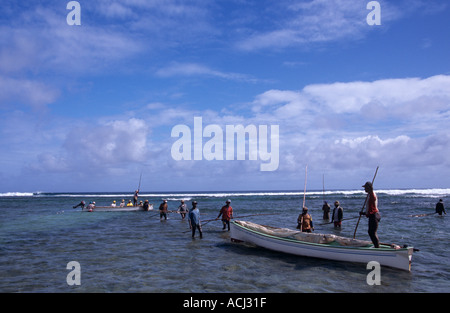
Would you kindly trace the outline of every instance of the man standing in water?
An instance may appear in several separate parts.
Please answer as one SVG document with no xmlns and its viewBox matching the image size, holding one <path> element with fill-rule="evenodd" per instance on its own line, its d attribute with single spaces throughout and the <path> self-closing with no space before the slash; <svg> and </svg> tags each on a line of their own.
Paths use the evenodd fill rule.
<svg viewBox="0 0 450 313">
<path fill-rule="evenodd" d="M 202 230 L 200 222 L 200 213 L 198 208 L 197 207 L 197 203 L 198 202 L 194 201 L 192 203 L 192 209 L 189 210 L 188 216 L 190 227 L 192 231 L 192 238 L 194 238 L 196 229 L 198 229 L 199 230 L 200 238 L 202 238 Z"/>
<path fill-rule="evenodd" d="M 330 209 L 331 211 L 330 205 L 326 202 L 328 201 L 324 201 L 323 208 L 322 206 L 323 214 L 323 219 L 329 221 L 330 217 Z"/>
<path fill-rule="evenodd" d="M 332 222 L 334 222 L 334 227 L 338 229 L 341 229 L 342 225 L 343 215 L 343 209 L 340 205 L 339 201 L 335 201 L 334 205 L 335 207 L 333 210 L 332 218 Z"/>
<path fill-rule="evenodd" d="M 164 216 L 165 221 L 166 219 L 167 221 L 167 217 L 168 207 L 167 200 L 164 199 L 162 203 L 160 204 L 159 208 L 160 218 L 161 221 Z"/>
<path fill-rule="evenodd" d="M 308 213 L 308 209 L 307 207 L 303 207 L 302 213 L 298 216 L 298 221 L 297 219 L 298 224 L 297 229 L 301 229 L 299 230 L 303 232 L 311 233 L 314 229 L 312 218 L 310 214 Z"/>
<path fill-rule="evenodd" d="M 373 186 L 371 182 L 367 182 L 361 187 L 365 187 L 365 191 L 368 195 L 368 204 L 366 212 L 360 212 L 360 216 L 364 214 L 369 218 L 368 229 L 368 233 L 370 237 L 375 248 L 379 248 L 379 239 L 377 235 L 378 224 L 381 218 L 379 212 L 377 205 L 378 205 L 378 200 L 376 195 L 373 189 Z"/>
<path fill-rule="evenodd" d="M 226 205 L 222 207 L 220 212 L 217 218 L 215 219 L 218 220 L 222 215 L 223 230 L 225 230 L 227 225 L 228 225 L 228 231 L 230 231 L 230 219 L 234 218 L 233 217 L 233 210 L 231 206 L 230 207 L 231 200 L 227 200 L 226 203 Z"/>
<path fill-rule="evenodd" d="M 138 204 L 138 200 L 139 188 L 137 191 L 136 189 L 133 197 L 133 206 L 137 206 Z"/>
<path fill-rule="evenodd" d="M 438 203 L 436 205 L 436 210 L 435 212 L 439 214 L 441 217 L 443 212 L 445 215 L 446 213 L 446 212 L 444 208 L 443 200 L 441 198 Z"/>
<path fill-rule="evenodd" d="M 184 200 L 181 200 L 181 204 L 178 208 L 177 213 L 181 213 L 180 214 L 182 218 L 182 220 L 184 220 L 187 212 L 188 212 L 187 206 L 184 202 Z"/>
</svg>

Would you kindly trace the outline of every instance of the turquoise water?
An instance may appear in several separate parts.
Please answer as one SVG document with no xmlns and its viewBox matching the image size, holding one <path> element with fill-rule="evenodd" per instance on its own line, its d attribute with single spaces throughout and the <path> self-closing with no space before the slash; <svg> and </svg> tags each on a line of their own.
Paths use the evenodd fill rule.
<svg viewBox="0 0 450 313">
<path fill-rule="evenodd" d="M 204 239 L 192 239 L 187 222 L 175 213 L 170 213 L 168 221 L 160 221 L 156 210 L 163 199 L 168 199 L 169 210 L 176 210 L 181 199 L 197 201 L 203 220 L 216 218 L 226 199 L 231 199 L 235 216 L 255 215 L 243 219 L 271 226 L 295 228 L 304 193 L 287 192 L 209 193 L 141 193 L 141 200 L 149 199 L 156 211 L 144 212 L 82 212 L 71 207 L 81 201 L 96 201 L 97 205 L 107 205 L 114 200 L 131 199 L 132 194 L 77 193 L 54 194 L 0 193 L 0 292 L 250 292 L 254 293 L 315 292 L 450 292 L 449 248 L 450 241 L 448 216 L 409 217 L 414 214 L 433 213 L 436 202 L 442 197 L 444 204 L 450 204 L 450 189 L 435 190 L 378 190 L 380 212 L 382 216 L 378 233 L 381 241 L 412 245 L 421 250 L 414 254 L 411 273 L 382 267 L 380 286 L 367 286 L 366 279 L 369 272 L 364 264 L 339 262 L 287 255 L 255 247 L 230 242 L 229 233 L 223 230 L 220 221 L 204 223 Z M 352 237 L 357 219 L 344 221 L 342 231 L 335 230 L 331 224 L 323 225 L 321 208 L 324 198 L 331 203 L 338 199 L 344 208 L 344 218 L 356 217 L 364 202 L 365 194 L 359 191 L 307 192 L 306 203 L 314 220 L 316 232 Z M 71 260 L 80 263 L 81 285 L 68 286 L 66 279 L 70 271 L 65 267 Z M 364 217 L 358 227 L 357 238 L 368 240 L 367 221 Z"/>
</svg>

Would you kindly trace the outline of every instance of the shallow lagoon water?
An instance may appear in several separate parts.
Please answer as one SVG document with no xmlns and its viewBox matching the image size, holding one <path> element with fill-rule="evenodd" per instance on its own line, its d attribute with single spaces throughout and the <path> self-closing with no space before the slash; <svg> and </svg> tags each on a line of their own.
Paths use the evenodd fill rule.
<svg viewBox="0 0 450 313">
<path fill-rule="evenodd" d="M 226 199 L 231 198 L 235 216 L 272 213 L 276 215 L 255 215 L 244 219 L 271 226 L 295 228 L 303 193 L 284 192 L 214 193 L 142 193 L 140 199 L 149 199 L 156 209 L 149 212 L 82 212 L 71 207 L 81 200 L 96 201 L 99 206 L 132 195 L 122 194 L 0 194 L 0 292 L 171 292 L 228 293 L 365 292 L 450 292 L 449 229 L 448 216 L 440 217 L 436 215 L 412 218 L 408 215 L 434 212 L 434 205 L 442 197 L 445 204 L 450 204 L 450 190 L 379 191 L 379 206 L 382 216 L 378 233 L 381 241 L 412 245 L 421 250 L 413 255 L 412 273 L 382 267 L 381 286 L 368 286 L 365 280 L 369 272 L 363 264 L 340 262 L 287 255 L 244 244 L 231 243 L 228 231 L 222 231 L 221 221 L 205 222 L 203 239 L 191 238 L 187 221 L 183 221 L 177 213 L 170 213 L 168 221 L 160 221 L 157 209 L 163 198 L 169 199 L 169 210 L 176 210 L 180 199 L 198 201 L 203 220 L 215 218 Z M 306 203 L 315 222 L 315 231 L 352 237 L 357 219 L 344 221 L 342 231 L 335 230 L 331 224 L 321 225 L 323 194 L 319 192 L 307 192 Z M 364 202 L 365 194 L 360 191 L 334 191 L 325 193 L 325 199 L 331 203 L 338 199 L 344 208 L 344 218 L 355 217 Z M 78 261 L 81 267 L 81 286 L 69 286 L 65 280 L 70 271 L 66 267 L 69 261 Z M 366 219 L 362 217 L 356 238 L 368 240 Z"/>
</svg>

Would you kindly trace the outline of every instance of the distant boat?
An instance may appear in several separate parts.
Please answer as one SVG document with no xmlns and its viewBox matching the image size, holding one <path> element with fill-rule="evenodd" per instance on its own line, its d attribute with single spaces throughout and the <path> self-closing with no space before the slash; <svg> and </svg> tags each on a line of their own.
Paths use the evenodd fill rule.
<svg viewBox="0 0 450 313">
<path fill-rule="evenodd" d="M 403 270 L 407 271 L 411 271 L 411 261 L 414 248 L 410 247 L 402 248 L 397 245 L 380 245 L 380 248 L 374 248 L 371 242 L 342 237 L 328 234 L 303 233 L 296 230 L 266 226 L 244 221 L 233 221 L 231 224 L 230 237 L 233 242 L 247 242 L 268 249 L 295 255 L 319 258 L 338 261 L 365 263 L 376 261 L 381 265 Z"/>
<path fill-rule="evenodd" d="M 92 212 L 126 212 L 141 211 L 145 211 L 143 207 L 144 206 L 126 206 L 122 207 L 118 206 L 115 207 L 111 206 L 95 206 L 92 210 Z M 88 205 L 81 210 L 84 212 L 90 212 Z M 149 211 L 153 210 L 153 204 L 149 204 Z"/>
</svg>

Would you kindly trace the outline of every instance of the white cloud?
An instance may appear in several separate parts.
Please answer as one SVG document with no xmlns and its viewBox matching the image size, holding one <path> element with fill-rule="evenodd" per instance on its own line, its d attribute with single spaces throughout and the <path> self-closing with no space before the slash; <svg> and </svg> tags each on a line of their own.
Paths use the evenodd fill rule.
<svg viewBox="0 0 450 313">
<path fill-rule="evenodd" d="M 0 24 L 0 71 L 7 73 L 22 73 L 31 69 L 33 74 L 43 71 L 55 71 L 59 73 L 70 73 L 71 75 L 102 70 L 114 64 L 117 70 L 118 63 L 145 50 L 145 46 L 135 32 L 126 32 L 119 27 L 105 26 L 98 26 L 90 21 L 84 19 L 85 15 L 82 14 L 81 26 L 68 26 L 64 15 L 70 11 L 55 10 L 57 6 L 44 8 L 40 6 L 32 7 L 27 10 L 17 11 L 12 24 Z"/>
<path fill-rule="evenodd" d="M 258 112 L 265 107 L 269 107 L 273 105 L 278 105 L 281 103 L 285 103 L 294 104 L 298 106 L 302 106 L 302 102 L 303 98 L 301 94 L 297 92 L 293 91 L 273 90 L 269 90 L 257 96 L 253 103 L 253 107 L 252 109 L 254 112 Z"/>
<path fill-rule="evenodd" d="M 288 186 L 288 181 L 298 181 L 298 173 L 303 172 L 306 164 L 311 171 L 324 171 L 337 176 L 357 178 L 359 171 L 372 171 L 378 165 L 388 173 L 401 173 L 407 170 L 422 174 L 445 172 L 450 167 L 450 138 L 447 131 L 450 120 L 450 96 L 447 84 L 449 77 L 442 75 L 423 79 L 413 78 L 367 82 L 354 82 L 324 85 L 310 85 L 300 91 L 284 90 L 269 90 L 256 96 L 251 104 L 255 107 L 246 117 L 229 110 L 226 115 L 214 110 L 196 110 L 169 105 L 157 102 L 151 103 L 138 112 L 127 112 L 127 118 L 112 117 L 82 122 L 61 121 L 55 126 L 51 123 L 45 123 L 45 129 L 35 136 L 29 136 L 36 128 L 32 120 L 17 116 L 16 120 L 24 119 L 28 126 L 22 135 L 30 139 L 20 141 L 17 133 L 13 142 L 3 139 L 4 144 L 22 147 L 31 143 L 29 151 L 22 151 L 27 157 L 23 162 L 30 175 L 65 174 L 81 177 L 119 172 L 134 167 L 146 166 L 155 176 L 164 175 L 167 179 L 182 180 L 184 176 L 198 179 L 220 175 L 237 183 L 241 181 L 260 181 L 259 162 L 243 161 L 193 161 L 177 162 L 171 158 L 170 149 L 175 139 L 170 137 L 171 128 L 181 123 L 192 127 L 193 116 L 202 116 L 204 124 L 216 124 L 223 127 L 228 124 L 280 125 L 279 169 L 270 175 L 275 186 Z M 378 100 L 382 109 L 390 111 L 392 107 L 405 112 L 401 119 L 392 124 L 381 118 L 373 121 L 372 128 L 365 124 L 372 120 L 367 116 L 366 105 Z M 330 99 L 344 103 L 349 95 L 342 90 L 351 90 L 350 99 L 362 99 L 360 103 L 355 100 L 350 109 L 343 110 Z M 424 108 L 436 96 L 440 101 L 428 106 L 428 112 L 417 113 L 418 108 Z M 415 91 L 406 94 L 403 101 L 398 88 Z M 1 132 L 6 136 L 9 125 L 5 125 Z M 333 92 L 334 98 L 319 97 Z M 393 184 L 404 178 L 393 177 Z M 11 163 L 13 159 L 4 157 L 5 162 Z M 214 184 L 208 179 L 205 188 Z M 15 150 L 15 156 L 22 158 L 19 153 Z M 45 143 L 45 150 L 38 147 Z M 21 172 L 15 165 L 14 172 Z"/>
<path fill-rule="evenodd" d="M 73 129 L 66 139 L 64 146 L 70 157 L 78 160 L 79 162 L 97 166 L 97 167 L 114 166 L 122 163 L 131 162 L 141 162 L 145 161 L 147 146 L 147 137 L 149 133 L 149 128 L 145 121 L 140 119 L 132 118 L 128 120 L 115 120 L 99 125 L 87 125 L 87 127 Z"/>
<path fill-rule="evenodd" d="M 337 145 L 344 145 L 354 149 L 363 144 L 369 146 L 374 145 L 378 147 L 381 147 L 389 145 L 395 145 L 400 144 L 402 145 L 407 144 L 410 138 L 406 136 L 398 136 L 398 137 L 385 140 L 380 139 L 378 136 L 373 136 L 369 135 L 369 136 L 353 138 L 354 139 L 348 139 L 344 138 L 340 140 L 336 140 L 335 143 Z"/>
<path fill-rule="evenodd" d="M 59 91 L 43 83 L 26 79 L 19 79 L 0 76 L 0 105 L 5 106 L 15 106 L 18 104 L 27 104 L 36 109 L 45 108 L 46 105 L 55 101 L 59 95 Z"/>
<path fill-rule="evenodd" d="M 381 163 L 394 167 L 411 166 L 435 166 L 449 164 L 443 157 L 449 153 L 450 139 L 445 130 L 450 118 L 450 76 L 441 75 L 423 79 L 415 78 L 385 80 L 370 82 L 354 82 L 306 86 L 302 91 L 282 90 L 269 90 L 256 96 L 251 105 L 253 109 L 248 116 L 241 116 L 230 110 L 226 115 L 214 110 L 193 110 L 157 102 L 149 104 L 139 112 L 140 118 L 112 118 L 71 127 L 62 140 L 66 142 L 54 151 L 41 154 L 37 161 L 44 168 L 57 170 L 81 168 L 115 168 L 127 163 L 150 163 L 158 167 L 168 166 L 179 171 L 190 170 L 214 172 L 215 168 L 243 167 L 239 172 L 244 173 L 243 168 L 253 168 L 249 162 L 242 162 L 237 165 L 200 162 L 182 166 L 170 159 L 170 150 L 173 140 L 170 136 L 170 129 L 177 124 L 192 125 L 194 115 L 203 117 L 204 125 L 215 124 L 224 127 L 228 124 L 280 125 L 280 161 L 279 171 L 283 173 L 293 173 L 301 169 L 307 163 L 314 167 L 327 166 L 338 169 L 372 166 Z M 367 106 L 371 103 L 379 103 L 379 109 L 384 112 L 385 118 L 373 119 L 373 115 L 368 115 Z M 395 119 L 390 118 L 391 112 L 399 112 Z M 350 103 L 346 108 L 341 104 Z M 440 99 L 433 103 L 434 98 Z"/>
<path fill-rule="evenodd" d="M 16 133 L 14 145 L 27 145 L 23 152 L 14 148 L 15 157 L 22 159 L 22 170 L 15 169 L 15 172 L 25 171 L 28 175 L 42 174 L 49 175 L 56 173 L 65 173 L 82 177 L 97 176 L 109 172 L 120 171 L 133 165 L 144 164 L 149 158 L 149 142 L 150 128 L 143 119 L 130 118 L 121 120 L 116 119 L 103 122 L 90 121 L 84 122 L 66 120 L 64 128 L 60 123 L 48 124 L 45 130 L 33 134 L 29 133 L 37 127 L 29 124 L 30 129 L 24 130 L 20 141 Z M 40 123 L 25 117 L 24 119 L 29 123 Z"/>
<path fill-rule="evenodd" d="M 52 152 L 45 152 L 37 155 L 37 162 L 32 164 L 29 168 L 30 170 L 52 172 L 50 173 L 65 172 L 71 170 L 65 158 L 51 153 Z"/>
<path fill-rule="evenodd" d="M 259 12 L 267 23 L 257 30 L 245 25 L 250 29 L 243 38 L 235 43 L 238 48 L 247 51 L 251 51 L 267 49 L 278 50 L 293 47 L 307 48 L 315 44 L 340 41 L 355 40 L 365 37 L 373 28 L 367 25 L 366 18 L 370 11 L 365 7 L 369 1 L 353 0 L 322 0 L 300 1 L 281 0 L 269 5 L 265 12 Z M 434 8 L 433 12 L 444 10 L 445 6 L 435 4 L 430 1 L 415 0 L 409 1 L 389 1 L 379 0 L 382 10 L 381 18 L 383 27 L 390 25 L 390 23 L 419 10 L 429 10 L 430 7 Z"/>
<path fill-rule="evenodd" d="M 300 118 L 314 121 L 328 115 L 333 118 L 351 119 L 355 122 L 363 120 L 369 122 L 381 122 L 387 119 L 391 119 L 408 123 L 413 119 L 422 124 L 438 121 L 446 117 L 449 111 L 450 91 L 450 75 L 438 75 L 423 79 L 418 78 L 388 79 L 371 82 L 356 82 L 325 84 L 308 85 L 300 91 L 280 90 L 270 90 L 255 97 L 253 104 L 253 112 L 275 112 L 277 117 L 284 121 Z"/>
<path fill-rule="evenodd" d="M 191 63 L 173 63 L 169 66 L 164 68 L 159 69 L 156 74 L 161 77 L 182 76 L 186 76 L 205 75 L 222 77 L 226 75 L 220 72 L 215 71 L 205 66 L 199 64 Z"/>
<path fill-rule="evenodd" d="M 408 112 L 408 119 L 411 114 L 422 114 L 426 112 L 433 112 L 446 107 L 445 103 L 434 103 L 431 109 L 428 100 L 443 98 L 447 99 L 450 98 L 450 76 L 443 75 L 439 75 L 424 79 L 417 78 L 397 79 L 388 79 L 371 82 L 361 82 L 339 83 L 324 85 L 312 85 L 305 87 L 303 91 L 308 98 L 317 103 L 323 105 L 337 113 L 352 113 L 359 112 L 363 107 L 373 104 L 377 104 L 386 109 L 391 109 L 390 113 L 400 116 Z M 410 107 L 413 106 L 412 110 L 405 110 L 405 107 Z M 419 108 L 421 104 L 426 106 Z M 418 103 L 418 99 L 423 100 Z"/>
<path fill-rule="evenodd" d="M 434 134 L 423 138 L 413 138 L 403 135 L 396 137 L 381 139 L 380 137 L 371 135 L 363 137 L 357 137 L 349 139 L 345 138 L 335 141 L 330 147 L 330 160 L 338 160 L 338 155 L 346 154 L 345 167 L 350 168 L 356 166 L 364 166 L 364 164 L 376 164 L 378 163 L 386 168 L 397 169 L 424 167 L 430 166 L 447 168 L 450 164 L 446 155 L 450 154 L 450 137 L 445 134 Z"/>
<path fill-rule="evenodd" d="M 273 49 L 277 49 L 302 45 L 308 43 L 314 43 L 338 40 L 344 38 L 356 38 L 361 37 L 364 32 L 365 19 L 367 12 L 364 4 L 359 0 L 347 1 L 312 0 L 314 1 L 304 2 L 281 1 L 279 10 L 285 11 L 285 17 L 280 24 L 281 26 L 274 25 L 270 30 L 263 32 L 258 32 L 241 41 L 237 44 L 240 49 L 247 50 L 255 50 L 268 48 Z"/>
<path fill-rule="evenodd" d="M 372 168 L 378 164 L 392 168 L 418 167 L 427 166 L 448 168 L 449 162 L 444 159 L 450 152 L 450 138 L 446 131 L 450 122 L 450 76 L 440 75 L 427 78 L 388 79 L 370 82 L 357 82 L 310 85 L 299 91 L 283 90 L 270 90 L 255 97 L 253 102 L 255 117 L 263 120 L 271 117 L 281 125 L 281 134 L 280 171 L 297 172 L 306 164 L 316 168 L 330 167 L 336 169 Z"/>
<path fill-rule="evenodd" d="M 133 10 L 122 3 L 114 2 L 110 2 L 108 3 L 103 3 L 101 4 L 99 12 L 104 15 L 111 18 L 124 18 L 122 19 L 133 17 L 134 13 Z"/>
<path fill-rule="evenodd" d="M 196 63 L 183 63 L 173 62 L 172 64 L 166 67 L 160 69 L 156 71 L 156 75 L 163 78 L 178 76 L 206 76 L 241 82 L 253 82 L 263 81 L 244 74 L 229 72 L 218 71 L 204 65 Z"/>
<path fill-rule="evenodd" d="M 185 49 L 187 45 L 195 44 L 217 34 L 217 30 L 212 24 L 210 20 L 210 9 L 211 3 L 207 1 L 196 0 L 192 1 L 168 0 L 104 0 L 90 3 L 87 5 L 97 13 L 103 23 L 113 25 L 117 27 L 117 19 L 119 19 L 121 32 L 128 34 L 134 34 L 136 41 L 141 42 L 145 45 L 146 51 L 152 51 L 169 47 L 176 47 L 183 46 Z"/>
</svg>

